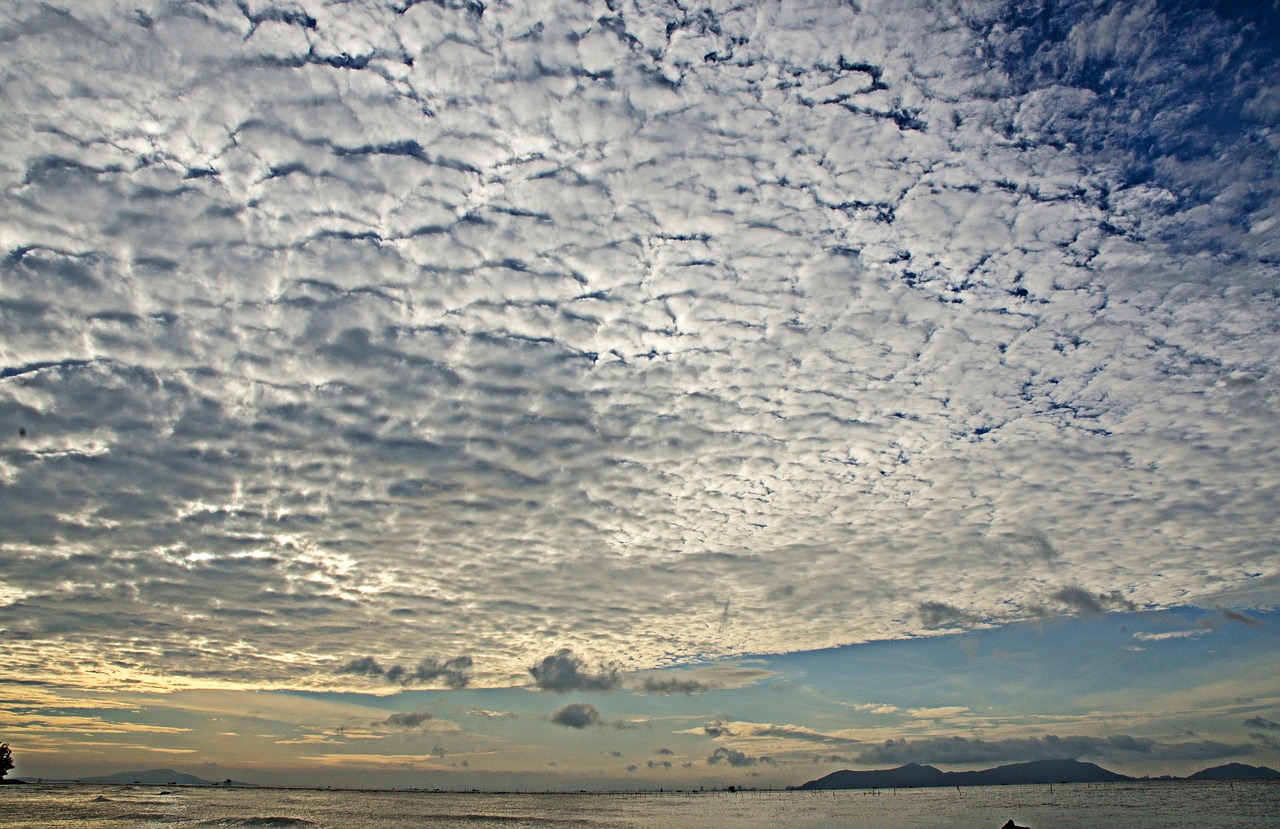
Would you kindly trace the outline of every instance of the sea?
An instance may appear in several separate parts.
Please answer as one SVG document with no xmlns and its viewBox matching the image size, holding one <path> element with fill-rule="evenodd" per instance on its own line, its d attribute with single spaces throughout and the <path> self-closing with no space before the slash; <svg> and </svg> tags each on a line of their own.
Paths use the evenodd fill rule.
<svg viewBox="0 0 1280 829">
<path fill-rule="evenodd" d="M 9 829 L 154 829 L 160 827 L 254 827 L 261 829 L 618 829 L 897 829 L 903 827 L 973 829 L 999 829 L 1009 820 L 1032 829 L 1229 829 L 1280 827 L 1280 782 L 1157 782 L 1033 785 L 936 789 L 674 793 L 463 793 L 65 784 L 12 785 L 0 787 L 0 826 Z"/>
</svg>

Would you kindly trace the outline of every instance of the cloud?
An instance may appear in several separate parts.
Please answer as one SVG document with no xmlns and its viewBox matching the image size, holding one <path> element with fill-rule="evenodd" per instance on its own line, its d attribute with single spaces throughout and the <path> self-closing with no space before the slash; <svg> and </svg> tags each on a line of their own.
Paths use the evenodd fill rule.
<svg viewBox="0 0 1280 829">
<path fill-rule="evenodd" d="M 475 708 L 467 709 L 467 713 L 477 717 L 492 718 L 517 718 L 516 712 L 502 711 L 497 711 Z"/>
<path fill-rule="evenodd" d="M 397 728 L 408 729 L 414 729 L 434 719 L 433 715 L 425 712 L 398 712 L 392 714 L 382 721 L 373 723 L 375 725 L 385 725 Z"/>
<path fill-rule="evenodd" d="M 650 760 L 646 762 L 647 767 L 651 769 L 656 769 L 661 768 L 665 770 L 670 770 L 673 766 L 672 761 L 658 761 Z"/>
<path fill-rule="evenodd" d="M 1222 615 L 1225 620 L 1236 622 L 1252 627 L 1257 627 L 1261 625 L 1259 621 L 1241 613 L 1228 609 L 1222 611 Z"/>
<path fill-rule="evenodd" d="M 1092 593 L 1085 589 L 1078 586 L 1067 586 L 1051 594 L 1051 598 L 1065 605 L 1071 610 L 1086 615 L 1099 615 L 1113 608 L 1132 610 L 1136 609 L 1135 605 L 1130 601 L 1126 599 L 1117 591 L 1112 591 L 1108 593 Z"/>
<path fill-rule="evenodd" d="M 959 737 L 943 737 L 914 739 L 891 739 L 858 752 L 857 763 L 870 764 L 901 764 L 914 762 L 938 764 L 947 764 L 1055 759 L 1106 758 L 1131 761 L 1137 758 L 1152 760 L 1212 759 L 1253 754 L 1257 750 L 1249 744 L 1230 744 L 1211 740 L 1165 743 L 1147 738 L 1124 735 L 1102 736 L 1051 736 L 987 740 Z"/>
<path fill-rule="evenodd" d="M 772 726 L 756 727 L 750 730 L 751 737 L 761 737 L 778 738 L 806 742 L 813 742 L 836 745 L 851 745 L 860 743 L 860 740 L 829 734 L 811 729 L 802 727 L 788 725 L 786 726 Z"/>
<path fill-rule="evenodd" d="M 1149 632 L 1137 632 L 1133 634 L 1133 638 L 1143 641 L 1164 641 L 1176 639 L 1183 639 L 1198 638 L 1207 632 L 1203 629 L 1191 630 L 1157 632 L 1153 633 Z"/>
<path fill-rule="evenodd" d="M 853 704 L 847 704 L 855 710 L 862 712 L 868 712 L 880 714 L 887 714 L 896 713 L 899 709 L 895 706 L 883 703 L 855 703 Z"/>
<path fill-rule="evenodd" d="M 406 685 L 442 681 L 448 688 L 459 689 L 466 687 L 470 681 L 470 670 L 473 663 L 471 658 L 467 656 L 456 657 L 442 662 L 434 658 L 424 658 L 412 671 L 396 664 L 386 668 L 371 655 L 351 660 L 339 669 L 337 673 L 373 677 L 384 677 L 390 682 Z"/>
<path fill-rule="evenodd" d="M 1258 716 L 1244 721 L 1244 725 L 1253 728 L 1269 730 L 1280 730 L 1280 724 L 1262 717 Z"/>
<path fill-rule="evenodd" d="M 706 735 L 714 739 L 715 738 L 726 736 L 733 736 L 734 732 L 730 729 L 730 722 L 724 718 L 720 718 L 704 726 L 702 730 Z"/>
<path fill-rule="evenodd" d="M 555 711 L 550 718 L 553 723 L 569 728 L 583 729 L 604 724 L 599 711 L 594 705 L 583 703 L 570 703 Z"/>
<path fill-rule="evenodd" d="M 624 686 L 648 693 L 663 694 L 694 694 L 747 687 L 773 676 L 774 671 L 737 662 L 727 662 L 722 664 L 701 666 L 677 671 L 646 672 L 626 675 L 623 682 Z"/>
<path fill-rule="evenodd" d="M 1209 8 L 1194 23 L 1168 5 L 1059 4 L 1031 18 L 985 3 L 954 16 L 941 4 L 750 4 L 686 15 L 667 4 L 633 4 L 604 19 L 585 5 L 417 3 L 402 14 L 391 4 L 191 4 L 123 13 L 111 2 L 77 2 L 59 10 L 17 2 L 3 10 L 6 134 L 0 153 L 0 310 L 6 322 L 0 380 L 0 612 L 10 672 L 83 684 L 93 662 L 98 686 L 346 688 L 353 677 L 451 688 L 521 684 L 550 641 L 636 671 L 751 653 L 784 653 L 1030 619 L 1043 607 L 1078 613 L 1209 604 L 1249 590 L 1254 607 L 1276 603 L 1274 556 L 1256 541 L 1274 535 L 1276 327 L 1274 149 L 1258 138 L 1274 126 L 1277 56 L 1264 28 Z M 379 658 L 337 675 L 317 643 L 366 641 L 371 654 L 470 654 L 476 663 Z M 620 673 L 570 662 L 535 679 L 536 687 L 609 691 Z M 650 694 L 726 686 L 706 675 L 651 681 Z"/>
<path fill-rule="evenodd" d="M 676 753 L 669 748 L 661 747 L 655 750 L 655 754 L 663 756 L 672 756 Z"/>
<path fill-rule="evenodd" d="M 907 710 L 907 714 L 913 718 L 924 719 L 933 719 L 948 718 L 966 715 L 970 713 L 970 708 L 962 706 L 940 706 L 942 707 L 924 708 L 913 708 Z"/>
<path fill-rule="evenodd" d="M 412 678 L 414 682 L 430 682 L 441 679 L 447 687 L 457 689 L 465 687 L 470 683 L 470 670 L 474 664 L 470 656 L 459 656 L 442 663 L 432 658 L 422 660 L 413 671 Z"/>
<path fill-rule="evenodd" d="M 707 759 L 707 765 L 717 765 L 723 763 L 733 767 L 750 767 L 758 764 L 775 765 L 776 761 L 768 756 L 751 757 L 741 751 L 724 747 L 718 747 Z"/>
<path fill-rule="evenodd" d="M 379 677 L 386 675 L 386 670 L 373 656 L 366 656 L 352 660 L 339 669 L 337 673 Z"/>
<path fill-rule="evenodd" d="M 929 601 L 920 604 L 918 610 L 923 625 L 928 628 L 970 627 L 980 622 L 977 617 L 943 602 Z"/>
<path fill-rule="evenodd" d="M 666 694 L 680 693 L 690 695 L 697 693 L 702 693 L 713 690 L 712 686 L 704 682 L 688 679 L 645 677 L 641 682 L 640 686 L 644 691 L 653 693 Z"/>
<path fill-rule="evenodd" d="M 535 686 L 540 690 L 564 693 L 575 691 L 609 691 L 620 687 L 622 681 L 617 668 L 612 666 L 603 666 L 599 672 L 593 674 L 587 670 L 584 662 L 569 649 L 561 649 L 557 653 L 547 656 L 537 664 L 528 669 L 533 678 Z"/>
</svg>

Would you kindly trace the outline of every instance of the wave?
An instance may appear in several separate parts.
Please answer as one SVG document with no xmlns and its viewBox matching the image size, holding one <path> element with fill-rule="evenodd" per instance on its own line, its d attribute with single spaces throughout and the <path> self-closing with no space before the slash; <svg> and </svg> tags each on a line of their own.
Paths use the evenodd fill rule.
<svg viewBox="0 0 1280 829">
<path fill-rule="evenodd" d="M 558 826 L 567 826 L 571 825 L 592 826 L 599 825 L 597 821 L 587 819 L 575 818 L 547 817 L 528 815 L 512 815 L 469 813 L 440 813 L 438 814 L 425 814 L 421 817 L 460 822 L 466 822 L 473 821 L 478 822 L 511 823 L 535 825 L 540 824 L 550 824 Z"/>
<path fill-rule="evenodd" d="M 278 816 L 254 816 L 243 818 L 231 818 L 202 821 L 200 825 L 218 827 L 262 827 L 262 829 L 286 829 L 314 825 L 314 821 L 301 818 Z"/>
</svg>

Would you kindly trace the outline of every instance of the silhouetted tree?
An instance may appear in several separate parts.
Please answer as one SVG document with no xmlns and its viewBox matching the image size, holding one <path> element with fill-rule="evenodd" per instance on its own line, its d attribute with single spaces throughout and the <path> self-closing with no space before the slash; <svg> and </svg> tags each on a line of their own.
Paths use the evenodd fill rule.
<svg viewBox="0 0 1280 829">
<path fill-rule="evenodd" d="M 8 743 L 0 743 L 0 779 L 2 779 L 7 775 L 8 771 L 15 767 L 12 757 L 12 753 Z"/>
</svg>

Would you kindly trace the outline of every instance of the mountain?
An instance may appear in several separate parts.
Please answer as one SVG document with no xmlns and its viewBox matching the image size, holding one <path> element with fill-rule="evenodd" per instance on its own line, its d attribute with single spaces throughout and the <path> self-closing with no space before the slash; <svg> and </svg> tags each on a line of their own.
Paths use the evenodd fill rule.
<svg viewBox="0 0 1280 829">
<path fill-rule="evenodd" d="M 801 789 L 849 789 L 1000 785 L 1046 783 L 1113 782 L 1134 779 L 1109 771 L 1094 764 L 1070 760 L 1044 760 L 1002 766 L 979 771 L 943 772 L 931 766 L 911 764 L 892 769 L 860 772 L 847 770 L 839 771 L 797 787 Z"/>
<path fill-rule="evenodd" d="M 1205 769 L 1191 775 L 1185 779 L 1194 780 L 1214 781 L 1221 780 L 1257 780 L 1280 779 L 1280 771 L 1266 767 L 1258 767 L 1234 762 L 1223 765 Z"/>
<path fill-rule="evenodd" d="M 129 784 L 134 783 L 154 785 L 222 785 L 226 783 L 206 780 L 193 775 L 179 772 L 172 769 L 153 769 L 144 771 L 125 772 L 96 777 L 79 778 L 77 782 L 92 783 L 110 783 Z M 231 786 L 246 786 L 253 785 L 236 781 L 230 781 Z"/>
<path fill-rule="evenodd" d="M 930 766 L 913 763 L 892 769 L 869 771 L 859 771 L 845 770 L 834 772 L 820 779 L 808 782 L 798 787 L 800 789 L 858 789 L 927 787 L 948 785 L 945 779 L 948 774 Z"/>
<path fill-rule="evenodd" d="M 1072 783 L 1115 782 L 1133 779 L 1093 764 L 1070 759 L 1056 760 L 1041 760 L 1001 766 L 983 771 L 949 772 L 944 785 L 1005 785 L 1068 782 Z"/>
</svg>

